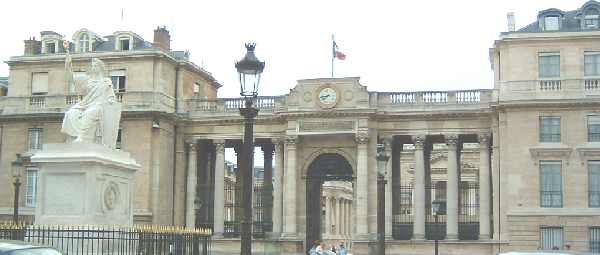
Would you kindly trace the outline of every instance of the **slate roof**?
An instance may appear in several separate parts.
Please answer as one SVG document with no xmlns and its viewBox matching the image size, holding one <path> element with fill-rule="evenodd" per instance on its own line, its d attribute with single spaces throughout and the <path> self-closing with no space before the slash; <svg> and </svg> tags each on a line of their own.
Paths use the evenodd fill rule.
<svg viewBox="0 0 600 255">
<path fill-rule="evenodd" d="M 600 30 L 600 25 L 596 28 L 582 28 L 581 22 L 581 18 L 583 9 L 594 5 L 597 9 L 600 8 L 600 3 L 593 0 L 586 2 L 580 9 L 565 12 L 555 8 L 552 8 L 540 11 L 538 14 L 538 20 L 516 31 L 517 32 L 531 33 L 542 32 L 572 32 L 596 30 Z M 540 27 L 539 22 L 546 14 L 557 14 L 562 15 L 560 29 L 551 31 L 545 31 Z"/>
</svg>

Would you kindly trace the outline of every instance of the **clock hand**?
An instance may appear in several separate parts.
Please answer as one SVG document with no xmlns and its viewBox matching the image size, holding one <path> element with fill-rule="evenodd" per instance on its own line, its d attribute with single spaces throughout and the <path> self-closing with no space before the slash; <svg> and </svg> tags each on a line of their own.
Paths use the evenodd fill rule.
<svg viewBox="0 0 600 255">
<path fill-rule="evenodd" d="M 331 95 L 323 95 L 319 97 L 322 99 L 324 99 L 329 97 Z"/>
</svg>

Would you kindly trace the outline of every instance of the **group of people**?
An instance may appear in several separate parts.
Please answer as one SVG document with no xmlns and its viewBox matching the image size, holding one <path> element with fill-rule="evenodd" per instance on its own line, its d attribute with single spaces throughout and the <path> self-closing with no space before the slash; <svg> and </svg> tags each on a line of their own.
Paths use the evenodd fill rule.
<svg viewBox="0 0 600 255">
<path fill-rule="evenodd" d="M 312 247 L 309 251 L 309 255 L 334 255 L 332 254 L 339 255 L 347 255 L 347 251 L 343 243 L 341 243 L 336 249 L 336 245 L 332 245 L 328 250 L 324 242 L 320 240 L 315 240 Z"/>
</svg>

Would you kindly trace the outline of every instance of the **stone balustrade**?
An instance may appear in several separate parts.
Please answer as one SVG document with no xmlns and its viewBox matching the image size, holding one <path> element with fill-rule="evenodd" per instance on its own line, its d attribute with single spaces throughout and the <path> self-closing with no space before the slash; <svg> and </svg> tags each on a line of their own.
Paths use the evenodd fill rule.
<svg viewBox="0 0 600 255">
<path fill-rule="evenodd" d="M 50 113 L 63 113 L 70 107 L 80 101 L 84 97 L 81 95 L 35 95 L 26 97 L 0 97 L 0 107 L 2 115 L 25 114 Z M 175 102 L 174 98 L 163 93 L 153 92 L 126 92 L 116 94 L 116 100 L 123 103 L 123 110 L 128 111 L 155 111 L 174 112 Z"/>
<path fill-rule="evenodd" d="M 600 78 L 583 78 L 581 79 L 554 79 L 532 80 L 510 81 L 500 81 L 497 86 L 499 89 L 499 100 L 504 102 L 509 101 L 518 101 L 558 99 L 564 100 L 569 99 L 577 100 L 600 96 Z"/>
</svg>

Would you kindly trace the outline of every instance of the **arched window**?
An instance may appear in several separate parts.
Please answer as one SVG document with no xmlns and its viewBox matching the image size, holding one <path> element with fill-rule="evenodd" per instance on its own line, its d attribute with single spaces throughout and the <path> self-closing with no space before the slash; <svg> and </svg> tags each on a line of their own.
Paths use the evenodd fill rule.
<svg viewBox="0 0 600 255">
<path fill-rule="evenodd" d="M 79 38 L 79 52 L 88 52 L 89 50 L 89 43 L 90 43 L 88 34 L 84 33 Z"/>
</svg>

